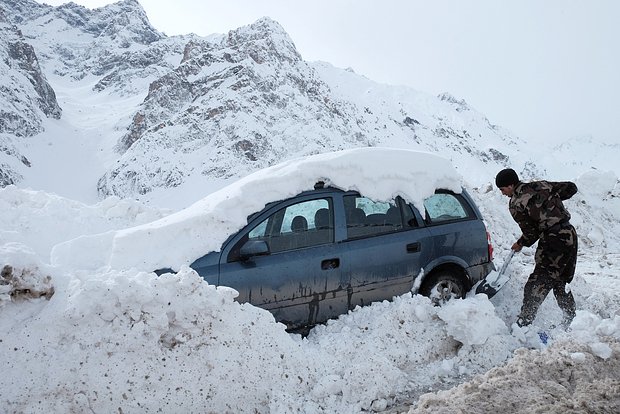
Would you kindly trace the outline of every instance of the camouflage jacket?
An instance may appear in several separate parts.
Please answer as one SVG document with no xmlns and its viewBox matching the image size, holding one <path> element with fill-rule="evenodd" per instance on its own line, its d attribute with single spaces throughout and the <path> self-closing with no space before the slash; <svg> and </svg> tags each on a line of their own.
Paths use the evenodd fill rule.
<svg viewBox="0 0 620 414">
<path fill-rule="evenodd" d="M 577 191 L 577 186 L 572 182 L 556 182 L 539 181 L 527 183 L 518 183 L 514 189 L 514 193 L 509 202 L 510 213 L 521 229 L 522 235 L 517 242 L 524 246 L 531 246 L 538 240 L 545 231 L 557 224 L 569 221 L 571 217 L 561 201 L 571 198 Z"/>
</svg>

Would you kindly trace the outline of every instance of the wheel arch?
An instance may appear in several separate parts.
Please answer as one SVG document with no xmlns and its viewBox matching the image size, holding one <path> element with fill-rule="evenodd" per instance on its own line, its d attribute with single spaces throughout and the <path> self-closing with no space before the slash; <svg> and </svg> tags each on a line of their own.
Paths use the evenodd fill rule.
<svg viewBox="0 0 620 414">
<path fill-rule="evenodd" d="M 422 286 L 428 278 L 437 273 L 444 271 L 450 272 L 456 275 L 463 280 L 466 290 L 469 291 L 473 285 L 470 277 L 466 270 L 466 266 L 463 265 L 466 263 L 460 263 L 461 261 L 457 260 L 451 261 L 446 260 L 439 262 L 435 263 L 431 262 L 424 273 L 424 277 L 421 282 Z"/>
</svg>

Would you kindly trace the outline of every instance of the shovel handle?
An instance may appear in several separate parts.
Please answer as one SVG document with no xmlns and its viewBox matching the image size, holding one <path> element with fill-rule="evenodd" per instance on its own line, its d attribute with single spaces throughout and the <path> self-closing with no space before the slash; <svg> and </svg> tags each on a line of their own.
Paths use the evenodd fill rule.
<svg viewBox="0 0 620 414">
<path fill-rule="evenodd" d="M 502 275 L 505 271 L 507 267 L 515 253 L 515 251 L 513 250 L 511 250 L 508 256 L 505 260 L 500 270 L 499 274 Z"/>
</svg>

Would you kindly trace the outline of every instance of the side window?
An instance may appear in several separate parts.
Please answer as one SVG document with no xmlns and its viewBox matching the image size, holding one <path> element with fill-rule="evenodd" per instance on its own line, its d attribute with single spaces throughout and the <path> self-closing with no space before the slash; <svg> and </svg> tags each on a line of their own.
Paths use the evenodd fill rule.
<svg viewBox="0 0 620 414">
<path fill-rule="evenodd" d="M 275 253 L 318 245 L 332 243 L 334 239 L 333 209 L 331 198 L 320 198 L 290 205 L 276 212 L 264 220 L 248 232 L 247 236 L 242 239 L 233 249 L 228 261 L 235 261 L 234 252 L 238 252 L 242 244 L 249 240 L 263 240 L 268 244 L 271 253 Z"/>
<path fill-rule="evenodd" d="M 448 193 L 437 193 L 423 201 L 426 212 L 426 220 L 428 224 L 450 221 L 467 219 L 472 217 L 473 213 L 459 195 Z"/>
<path fill-rule="evenodd" d="M 398 203 L 376 202 L 365 197 L 352 195 L 343 197 L 347 224 L 347 238 L 355 238 L 388 233 L 397 231 L 403 228 L 403 224 L 401 210 Z"/>
<path fill-rule="evenodd" d="M 414 208 L 413 205 L 405 203 L 404 200 L 401 203 L 403 213 L 403 217 L 404 221 L 406 227 L 419 227 L 420 225 L 417 220 L 414 212 Z"/>
<path fill-rule="evenodd" d="M 249 239 L 253 239 L 254 240 L 264 238 L 267 234 L 267 226 L 268 220 L 265 220 L 262 222 L 257 226 L 249 232 L 248 237 Z"/>
</svg>

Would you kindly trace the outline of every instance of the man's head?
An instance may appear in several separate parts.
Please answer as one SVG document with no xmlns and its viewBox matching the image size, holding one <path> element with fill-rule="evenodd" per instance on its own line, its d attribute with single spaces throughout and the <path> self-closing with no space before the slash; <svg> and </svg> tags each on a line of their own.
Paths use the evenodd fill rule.
<svg viewBox="0 0 620 414">
<path fill-rule="evenodd" d="M 496 185 L 505 196 L 511 197 L 514 192 L 514 188 L 519 182 L 519 178 L 516 172 L 512 169 L 503 169 L 497 174 L 496 179 Z"/>
</svg>

